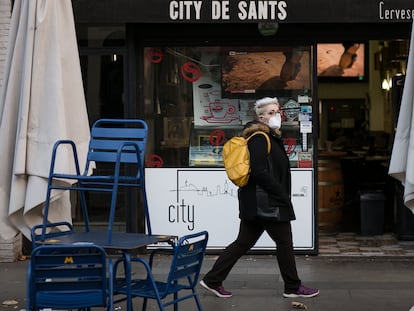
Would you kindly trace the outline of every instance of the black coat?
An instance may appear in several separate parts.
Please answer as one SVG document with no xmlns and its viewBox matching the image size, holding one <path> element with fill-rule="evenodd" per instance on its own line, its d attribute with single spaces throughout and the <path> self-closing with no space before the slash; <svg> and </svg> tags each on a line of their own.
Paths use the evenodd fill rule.
<svg viewBox="0 0 414 311">
<path fill-rule="evenodd" d="M 291 176 L 289 160 L 280 137 L 273 132 L 266 124 L 259 122 L 252 122 L 242 131 L 242 136 L 246 138 L 256 131 L 260 130 L 268 133 L 271 143 L 271 150 L 270 155 L 272 171 L 269 170 L 267 147 L 267 143 L 266 138 L 262 135 L 256 135 L 249 140 L 248 145 L 250 156 L 251 171 L 248 184 L 245 187 L 239 188 L 239 218 L 247 220 L 253 220 L 257 218 L 257 208 L 258 202 L 256 194 L 258 186 L 266 191 L 270 206 L 275 206 L 279 207 L 279 221 L 290 221 L 295 219 L 295 215 L 291 201 Z"/>
</svg>

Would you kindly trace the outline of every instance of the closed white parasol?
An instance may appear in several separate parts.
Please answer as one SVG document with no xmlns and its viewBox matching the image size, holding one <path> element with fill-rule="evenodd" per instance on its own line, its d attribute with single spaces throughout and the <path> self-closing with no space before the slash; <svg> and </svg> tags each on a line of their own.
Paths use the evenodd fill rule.
<svg viewBox="0 0 414 311">
<path fill-rule="evenodd" d="M 3 89 L 0 100 L 0 140 L 2 164 L 0 168 L 0 238 L 7 240 L 14 236 L 20 231 L 29 239 L 31 226 L 42 222 L 42 208 L 46 193 L 51 151 L 55 141 L 61 139 L 73 139 L 77 145 L 81 163 L 85 163 L 84 159 L 90 135 L 88 117 L 85 102 L 75 30 L 71 0 L 15 0 L 11 23 Z M 68 192 L 55 192 L 53 199 L 53 205 L 50 211 L 50 220 L 71 221 L 71 212 Z M 58 166 L 63 170 L 71 172 L 73 168 L 70 159 L 71 154 L 67 152 L 59 157 Z"/>
</svg>

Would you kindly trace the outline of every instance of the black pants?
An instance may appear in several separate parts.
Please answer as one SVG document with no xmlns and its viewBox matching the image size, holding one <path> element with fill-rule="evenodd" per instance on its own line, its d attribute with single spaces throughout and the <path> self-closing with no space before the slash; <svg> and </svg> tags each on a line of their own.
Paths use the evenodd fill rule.
<svg viewBox="0 0 414 311">
<path fill-rule="evenodd" d="M 219 257 L 209 272 L 205 276 L 203 280 L 208 286 L 213 287 L 220 286 L 240 257 L 244 255 L 253 247 L 265 230 L 275 242 L 277 246 L 276 254 L 280 272 L 284 282 L 285 291 L 294 291 L 299 288 L 301 281 L 298 276 L 296 266 L 293 248 L 291 225 L 290 222 L 276 222 L 264 220 L 259 220 L 251 221 L 241 220 L 239 232 L 237 239 L 227 247 Z"/>
</svg>

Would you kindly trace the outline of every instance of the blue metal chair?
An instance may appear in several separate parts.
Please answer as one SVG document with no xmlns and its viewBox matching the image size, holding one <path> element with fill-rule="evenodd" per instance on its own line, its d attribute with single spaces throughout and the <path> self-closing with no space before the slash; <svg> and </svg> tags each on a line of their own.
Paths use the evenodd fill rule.
<svg viewBox="0 0 414 311">
<path fill-rule="evenodd" d="M 53 147 L 43 221 L 41 240 L 45 239 L 51 193 L 53 189 L 70 190 L 78 190 L 80 194 L 80 200 L 86 231 L 89 231 L 89 220 L 85 196 L 85 191 L 112 192 L 107 238 L 109 244 L 111 243 L 112 230 L 119 187 L 136 187 L 142 191 L 147 230 L 150 235 L 151 230 L 145 186 L 144 175 L 144 160 L 148 131 L 147 125 L 143 120 L 123 119 L 100 119 L 94 123 L 91 129 L 91 137 L 84 171 L 81 172 L 75 143 L 70 140 L 58 140 Z M 68 174 L 55 171 L 55 163 L 58 150 L 62 145 L 67 145 L 72 148 L 76 174 Z M 93 164 L 100 162 L 110 167 L 109 172 L 102 175 L 95 174 L 89 175 L 89 171 Z M 59 179 L 77 181 L 71 186 L 57 182 Z"/>
<path fill-rule="evenodd" d="M 77 245 L 42 245 L 35 248 L 32 252 L 27 274 L 27 300 L 26 310 L 38 310 L 46 308 L 57 309 L 69 309 L 88 310 L 93 307 L 104 307 L 108 310 L 113 310 L 113 293 L 112 282 L 108 282 L 107 273 L 109 273 L 109 280 L 112 280 L 112 261 L 108 259 L 108 271 L 106 260 L 105 251 L 99 246 L 91 244 Z"/>
<path fill-rule="evenodd" d="M 57 222 L 55 223 L 47 223 L 46 225 L 47 231 L 43 236 L 43 241 L 53 239 L 63 235 L 69 234 L 73 232 L 73 225 L 67 222 Z M 38 224 L 40 225 L 36 225 L 31 228 L 31 234 L 32 250 L 33 250 L 38 246 L 37 242 L 42 241 L 42 230 L 44 226 L 43 224 Z"/>
<path fill-rule="evenodd" d="M 168 305 L 174 305 L 174 310 L 178 310 L 178 302 L 194 297 L 199 311 L 203 310 L 197 293 L 196 288 L 208 240 L 208 231 L 203 231 L 198 233 L 187 235 L 180 238 L 177 244 L 172 251 L 173 256 L 168 277 L 164 280 L 155 280 L 152 271 L 154 255 L 158 253 L 157 251 L 152 252 L 148 262 L 144 259 L 139 257 L 131 258 L 131 267 L 135 263 L 142 264 L 146 272 L 146 277 L 141 279 L 131 279 L 131 271 L 124 271 L 125 277 L 116 277 L 122 269 L 119 263 L 124 263 L 125 270 L 125 258 L 118 259 L 114 264 L 113 279 L 114 277 L 114 295 L 125 295 L 125 297 L 117 298 L 116 302 L 128 300 L 127 303 L 132 303 L 131 300 L 135 297 L 140 297 L 144 298 L 142 310 L 146 310 L 148 298 L 156 300 L 160 310 L 164 310 Z"/>
</svg>

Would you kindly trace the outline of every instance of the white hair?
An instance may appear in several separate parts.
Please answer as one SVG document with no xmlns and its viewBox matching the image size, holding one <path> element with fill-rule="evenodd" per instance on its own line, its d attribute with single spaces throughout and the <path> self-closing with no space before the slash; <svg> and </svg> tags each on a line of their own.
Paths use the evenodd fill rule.
<svg viewBox="0 0 414 311">
<path fill-rule="evenodd" d="M 260 99 L 255 102 L 254 109 L 256 113 L 257 116 L 262 115 L 265 107 L 271 104 L 274 104 L 279 105 L 278 99 L 276 97 L 272 98 L 270 97 L 266 97 L 261 99 Z"/>
</svg>

